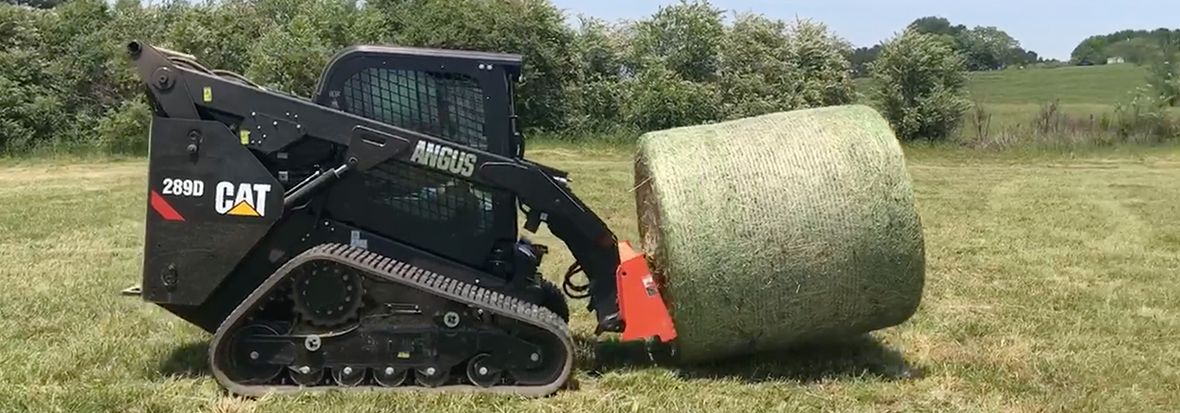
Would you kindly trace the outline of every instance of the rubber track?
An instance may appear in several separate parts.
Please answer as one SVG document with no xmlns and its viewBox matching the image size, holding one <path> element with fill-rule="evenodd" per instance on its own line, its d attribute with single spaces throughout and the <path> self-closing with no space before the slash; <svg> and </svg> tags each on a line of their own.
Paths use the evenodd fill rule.
<svg viewBox="0 0 1180 413">
<path fill-rule="evenodd" d="M 539 397 L 554 393 L 568 380 L 573 363 L 574 349 L 568 325 L 548 309 L 474 285 L 462 282 L 362 249 L 342 244 L 323 244 L 307 250 L 289 261 L 277 270 L 239 305 L 219 327 L 212 340 L 209 353 L 211 369 L 218 382 L 232 393 L 245 396 L 260 396 L 264 394 L 333 391 L 421 391 L 440 392 L 459 391 L 510 394 Z M 296 267 L 317 260 L 327 260 L 350 266 L 380 279 L 414 288 L 541 328 L 559 337 L 564 347 L 565 362 L 561 368 L 561 374 L 552 382 L 541 385 L 506 385 L 483 388 L 468 384 L 456 384 L 430 388 L 418 386 L 404 386 L 392 387 L 370 386 L 344 387 L 336 385 L 305 387 L 294 385 L 244 385 L 231 381 L 220 368 L 218 350 L 229 331 L 233 330 L 246 314 L 251 310 Z"/>
</svg>

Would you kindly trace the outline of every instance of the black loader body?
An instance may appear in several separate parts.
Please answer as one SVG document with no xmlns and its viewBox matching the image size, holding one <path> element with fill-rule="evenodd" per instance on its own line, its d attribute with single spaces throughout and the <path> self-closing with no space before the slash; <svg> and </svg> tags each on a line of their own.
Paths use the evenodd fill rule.
<svg viewBox="0 0 1180 413">
<path fill-rule="evenodd" d="M 587 292 L 601 332 L 625 329 L 619 308 L 620 250 L 614 235 L 569 189 L 566 173 L 522 159 L 523 144 L 512 109 L 512 84 L 520 75 L 520 57 L 512 55 L 420 49 L 356 47 L 339 54 L 324 72 L 313 102 L 262 88 L 236 74 L 207 69 L 186 55 L 133 42 L 128 46 L 153 106 L 142 296 L 214 334 L 210 355 L 214 374 L 228 389 L 243 394 L 341 387 L 376 388 L 475 388 L 529 395 L 550 394 L 568 378 L 573 350 L 567 325 L 568 311 L 560 289 L 536 272 L 547 249 L 519 236 L 518 213 L 524 211 L 524 228 L 532 232 L 544 221 L 578 259 L 566 276 L 567 288 Z M 583 269 L 590 284 L 574 286 L 568 277 Z"/>
</svg>

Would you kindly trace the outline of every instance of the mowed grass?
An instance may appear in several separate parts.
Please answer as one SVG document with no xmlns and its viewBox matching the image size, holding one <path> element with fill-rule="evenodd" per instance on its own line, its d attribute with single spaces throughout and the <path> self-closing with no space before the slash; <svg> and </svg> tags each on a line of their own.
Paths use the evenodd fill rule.
<svg viewBox="0 0 1180 413">
<path fill-rule="evenodd" d="M 514 412 L 683 411 L 1174 411 L 1180 404 L 1180 153 L 1170 149 L 1089 152 L 1076 156 L 985 154 L 915 147 L 909 160 L 927 240 L 928 280 L 923 304 L 911 322 L 861 338 L 706 366 L 674 367 L 607 360 L 599 373 L 591 372 L 591 318 L 576 301 L 573 326 L 581 345 L 575 388 L 541 399 L 469 395 L 341 393 L 244 399 L 226 395 L 209 375 L 205 355 L 208 335 L 148 303 L 118 295 L 118 289 L 137 283 L 140 276 L 145 164 L 138 160 L 74 164 L 34 161 L 0 165 L 0 411 L 67 412 L 327 412 L 510 411 Z M 630 152 L 625 149 L 540 146 L 529 157 L 573 172 L 575 190 L 624 238 L 636 239 Z M 545 232 L 537 238 L 555 247 L 544 268 L 554 279 L 571 257 Z"/>
</svg>

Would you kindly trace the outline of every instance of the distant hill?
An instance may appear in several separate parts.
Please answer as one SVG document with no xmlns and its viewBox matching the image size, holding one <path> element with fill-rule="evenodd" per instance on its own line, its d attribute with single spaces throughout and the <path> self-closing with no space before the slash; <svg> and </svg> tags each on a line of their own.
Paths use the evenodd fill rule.
<svg viewBox="0 0 1180 413">
<path fill-rule="evenodd" d="M 1018 70 L 1014 69 L 1000 71 L 972 72 L 969 77 L 968 88 L 974 101 L 991 104 L 1039 104 L 1059 99 L 1061 104 L 1087 104 L 1110 105 L 1126 100 L 1131 91 L 1146 84 L 1148 71 L 1146 67 L 1130 64 L 1095 66 L 1071 66 L 1051 69 L 1035 68 Z M 873 83 L 869 77 L 855 80 L 857 90 L 867 102 Z"/>
<path fill-rule="evenodd" d="M 1064 104 L 1112 104 L 1125 100 L 1131 91 L 1145 84 L 1148 72 L 1147 68 L 1131 64 L 1120 64 L 1086 67 L 1066 67 L 1051 69 L 1008 70 L 993 72 L 977 72 L 971 74 L 968 87 L 974 100 L 987 103 L 1041 103 L 1058 99 Z"/>
<path fill-rule="evenodd" d="M 1105 35 L 1093 36 L 1082 41 L 1074 50 L 1071 55 L 1071 60 L 1074 64 L 1083 65 L 1101 65 L 1106 63 L 1109 58 L 1121 59 L 1133 63 L 1144 64 L 1153 62 L 1165 54 L 1175 53 L 1180 44 L 1180 29 L 1172 30 L 1165 28 L 1161 28 L 1152 31 L 1142 30 L 1125 30 Z"/>
</svg>

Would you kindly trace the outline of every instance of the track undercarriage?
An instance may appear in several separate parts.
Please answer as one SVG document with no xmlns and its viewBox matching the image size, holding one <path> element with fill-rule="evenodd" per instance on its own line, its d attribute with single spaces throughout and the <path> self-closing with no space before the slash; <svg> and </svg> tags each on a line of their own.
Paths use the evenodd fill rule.
<svg viewBox="0 0 1180 413">
<path fill-rule="evenodd" d="M 210 355 L 215 375 L 224 386 L 237 394 L 252 395 L 275 392 L 338 388 L 396 390 L 407 389 L 474 390 L 542 395 L 552 393 L 569 375 L 573 351 L 566 323 L 551 310 L 347 245 L 325 244 L 303 253 L 285 264 L 244 301 L 215 333 Z"/>
</svg>

